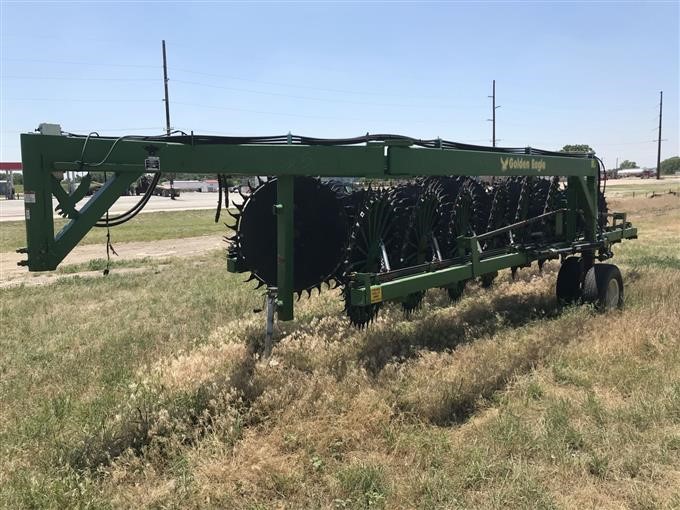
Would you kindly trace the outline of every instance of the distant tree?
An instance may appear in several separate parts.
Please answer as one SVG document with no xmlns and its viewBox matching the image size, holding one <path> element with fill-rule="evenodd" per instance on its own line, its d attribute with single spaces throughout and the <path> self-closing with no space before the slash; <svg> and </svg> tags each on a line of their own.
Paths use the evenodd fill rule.
<svg viewBox="0 0 680 510">
<path fill-rule="evenodd" d="M 15 172 L 12 174 L 13 180 L 13 184 L 16 185 L 22 185 L 23 183 L 23 176 L 21 172 Z"/>
<path fill-rule="evenodd" d="M 665 175 L 673 174 L 680 171 L 680 157 L 676 156 L 663 160 L 660 165 L 661 167 L 661 174 L 667 174 Z"/>
<path fill-rule="evenodd" d="M 561 150 L 561 152 L 594 152 L 594 151 L 589 145 L 585 144 L 571 144 L 569 145 L 565 145 Z"/>
<path fill-rule="evenodd" d="M 620 164 L 619 168 L 622 169 L 629 169 L 638 168 L 638 166 L 636 162 L 627 160 L 625 160 Z"/>
</svg>

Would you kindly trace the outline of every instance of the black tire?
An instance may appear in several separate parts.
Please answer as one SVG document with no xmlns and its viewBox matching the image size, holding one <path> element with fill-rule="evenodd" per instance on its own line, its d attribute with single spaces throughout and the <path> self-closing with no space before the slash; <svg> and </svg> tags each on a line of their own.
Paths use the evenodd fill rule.
<svg viewBox="0 0 680 510">
<path fill-rule="evenodd" d="M 557 277 L 556 288 L 556 293 L 558 301 L 563 304 L 573 304 L 581 299 L 582 261 L 580 257 L 569 257 L 564 260 L 561 266 Z"/>
<path fill-rule="evenodd" d="M 597 310 L 604 312 L 622 308 L 624 299 L 624 290 L 622 277 L 619 268 L 612 264 L 595 264 L 586 274 L 583 285 L 583 302 L 594 304 Z"/>
</svg>

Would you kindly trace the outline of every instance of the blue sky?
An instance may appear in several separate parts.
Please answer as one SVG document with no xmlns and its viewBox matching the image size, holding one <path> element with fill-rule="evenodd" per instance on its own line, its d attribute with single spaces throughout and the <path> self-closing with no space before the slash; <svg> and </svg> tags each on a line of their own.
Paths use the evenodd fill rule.
<svg viewBox="0 0 680 510">
<path fill-rule="evenodd" d="M 566 143 L 589 143 L 611 168 L 617 158 L 634 160 L 643 166 L 655 166 L 659 91 L 664 90 L 664 123 L 662 159 L 679 154 L 679 2 L 571 2 L 421 3 L 337 3 L 117 2 L 1 2 L 0 161 L 20 160 L 19 133 L 32 130 L 41 122 L 59 122 L 66 131 L 117 135 L 162 133 L 164 122 L 160 40 L 167 39 L 172 127 L 208 134 L 278 134 L 287 132 L 320 137 L 341 137 L 390 132 L 424 138 L 434 137 L 490 145 L 491 80 L 497 80 L 497 134 L 500 146 L 527 146 L 559 150 Z"/>
</svg>

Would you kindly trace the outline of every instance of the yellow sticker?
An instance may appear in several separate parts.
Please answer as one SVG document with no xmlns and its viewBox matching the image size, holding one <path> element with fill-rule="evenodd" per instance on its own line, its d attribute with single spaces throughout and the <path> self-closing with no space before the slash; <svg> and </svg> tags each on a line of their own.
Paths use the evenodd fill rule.
<svg viewBox="0 0 680 510">
<path fill-rule="evenodd" d="M 382 290 L 380 286 L 376 286 L 378 287 L 371 287 L 370 296 L 370 298 L 371 304 L 381 302 L 382 300 Z"/>
</svg>

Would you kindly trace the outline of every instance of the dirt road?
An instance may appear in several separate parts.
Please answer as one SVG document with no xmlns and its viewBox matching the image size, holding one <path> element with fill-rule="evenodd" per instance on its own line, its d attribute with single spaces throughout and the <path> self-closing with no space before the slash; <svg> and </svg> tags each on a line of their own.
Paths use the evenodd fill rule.
<svg viewBox="0 0 680 510">
<path fill-rule="evenodd" d="M 112 258 L 117 261 L 130 260 L 145 258 L 191 257 L 211 250 L 225 248 L 222 236 L 202 236 L 179 239 L 174 239 L 154 241 L 122 243 L 114 245 L 118 256 Z M 101 274 L 97 271 L 63 274 L 55 272 L 29 273 L 26 267 L 16 265 L 21 260 L 25 260 L 26 255 L 9 252 L 0 254 L 0 288 L 8 287 L 23 284 L 40 285 L 50 283 L 62 278 Z M 84 263 L 94 259 L 101 259 L 106 257 L 105 247 L 100 244 L 95 245 L 84 245 L 76 247 L 66 258 L 61 265 Z M 119 268 L 116 272 L 128 272 L 139 271 L 139 268 Z"/>
</svg>

